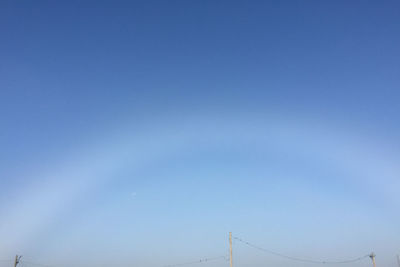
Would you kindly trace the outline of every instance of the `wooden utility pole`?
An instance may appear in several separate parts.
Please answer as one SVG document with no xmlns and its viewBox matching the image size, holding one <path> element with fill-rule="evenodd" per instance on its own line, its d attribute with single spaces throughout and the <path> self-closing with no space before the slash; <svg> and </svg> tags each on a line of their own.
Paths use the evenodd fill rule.
<svg viewBox="0 0 400 267">
<path fill-rule="evenodd" d="M 373 267 L 376 267 L 375 259 L 375 255 L 376 256 L 373 252 L 369 255 L 373 263 Z"/>
<path fill-rule="evenodd" d="M 232 251 L 232 232 L 229 232 L 229 238 L 230 254 L 230 267 L 233 267 Z"/>
<path fill-rule="evenodd" d="M 15 256 L 14 267 L 18 267 L 17 266 L 22 256 L 15 255 L 17 256 Z"/>
</svg>

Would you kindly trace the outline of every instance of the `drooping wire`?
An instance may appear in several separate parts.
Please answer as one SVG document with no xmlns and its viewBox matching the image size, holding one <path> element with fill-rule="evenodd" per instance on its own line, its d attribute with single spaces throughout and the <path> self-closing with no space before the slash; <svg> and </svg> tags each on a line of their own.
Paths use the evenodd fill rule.
<svg viewBox="0 0 400 267">
<path fill-rule="evenodd" d="M 227 260 L 227 256 L 217 256 L 219 257 L 206 258 L 200 259 L 196 261 L 187 262 L 175 264 L 168 265 L 162 266 L 165 267 L 175 267 L 188 265 L 204 263 L 212 261 L 214 261 L 222 259 Z M 58 266 L 42 264 L 34 262 L 28 261 L 22 261 L 19 263 L 24 264 L 26 264 L 35 266 L 48 267 L 56 267 Z"/>
<path fill-rule="evenodd" d="M 370 257 L 370 254 L 369 254 L 359 257 L 351 259 L 334 261 L 328 260 L 319 260 L 307 259 L 290 256 L 270 250 L 261 247 L 253 244 L 242 239 L 238 237 L 232 237 L 236 240 L 248 246 L 267 253 L 284 258 L 295 261 L 305 262 L 308 263 L 329 264 L 341 264 L 350 263 L 354 262 L 359 261 L 365 258 Z"/>
<path fill-rule="evenodd" d="M 29 265 L 39 266 L 46 267 L 56 267 L 53 265 L 49 265 L 37 263 L 28 261 L 22 261 L 21 259 L 21 263 L 25 263 Z"/>
<path fill-rule="evenodd" d="M 219 257 L 207 258 L 200 259 L 196 261 L 195 261 L 180 263 L 168 265 L 164 265 L 163 267 L 176 267 L 180 266 L 196 264 L 210 262 L 208 261 L 213 261 L 222 259 L 227 260 L 227 256 L 217 256 Z"/>
</svg>

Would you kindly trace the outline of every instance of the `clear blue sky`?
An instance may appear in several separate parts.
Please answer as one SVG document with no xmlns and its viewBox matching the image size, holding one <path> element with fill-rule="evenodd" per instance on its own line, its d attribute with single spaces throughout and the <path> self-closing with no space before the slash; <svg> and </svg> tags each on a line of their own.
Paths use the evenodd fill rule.
<svg viewBox="0 0 400 267">
<path fill-rule="evenodd" d="M 380 266 L 396 267 L 395 255 L 400 252 L 400 90 L 400 3 L 396 1 L 1 1 L 0 9 L 0 267 L 17 253 L 23 254 L 26 261 L 53 265 L 96 266 L 101 263 L 154 267 L 227 254 L 228 231 L 260 246 L 295 256 L 320 259 L 350 258 L 375 251 Z M 235 263 L 236 267 L 289 266 L 310 266 L 269 255 L 234 242 Z M 228 266 L 225 261 L 208 262 L 205 267 Z M 370 266 L 368 259 L 352 266 Z"/>
</svg>

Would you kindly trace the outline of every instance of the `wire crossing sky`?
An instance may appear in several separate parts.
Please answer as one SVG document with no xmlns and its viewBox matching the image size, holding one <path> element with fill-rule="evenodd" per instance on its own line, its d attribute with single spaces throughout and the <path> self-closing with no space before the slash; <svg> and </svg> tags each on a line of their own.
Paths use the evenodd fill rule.
<svg viewBox="0 0 400 267">
<path fill-rule="evenodd" d="M 286 255 L 270 250 L 266 249 L 250 243 L 241 239 L 242 238 L 234 237 L 233 238 L 246 245 L 264 252 L 268 253 L 284 258 L 295 261 L 310 263 L 329 264 L 342 264 L 353 263 L 364 259 L 370 256 L 370 254 L 365 255 L 355 258 L 343 260 L 316 260 L 300 258 L 295 257 Z"/>
<path fill-rule="evenodd" d="M 375 252 L 378 266 L 397 267 L 396 255 L 400 253 L 400 120 L 400 33 L 400 3 L 395 1 L 150 1 L 0 1 L 0 259 L 13 260 L 16 254 L 23 255 L 22 261 L 53 266 L 111 266 L 124 265 L 155 267 L 171 263 L 185 263 L 207 256 L 224 255 L 228 252 L 227 233 L 232 232 L 249 240 L 257 246 L 302 259 L 351 259 L 355 256 Z M 308 267 L 307 263 L 290 261 L 246 246 L 234 246 L 235 267 Z M 204 263 L 211 267 L 229 264 L 221 259 Z M 354 267 L 364 267 L 370 263 L 367 259 L 352 263 Z M 0 262 L 0 266 L 9 266 L 9 262 Z"/>
</svg>

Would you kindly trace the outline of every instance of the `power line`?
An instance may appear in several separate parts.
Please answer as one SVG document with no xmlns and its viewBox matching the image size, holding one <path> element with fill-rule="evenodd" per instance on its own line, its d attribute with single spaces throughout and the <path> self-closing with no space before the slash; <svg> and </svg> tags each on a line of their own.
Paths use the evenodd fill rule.
<svg viewBox="0 0 400 267">
<path fill-rule="evenodd" d="M 307 259 L 295 257 L 290 256 L 270 250 L 263 248 L 248 242 L 238 237 L 232 237 L 236 240 L 248 246 L 267 253 L 277 256 L 295 261 L 305 262 L 309 263 L 328 264 L 341 264 L 350 263 L 354 262 L 359 261 L 370 256 L 370 254 L 365 255 L 357 258 L 345 260 L 336 261 L 324 260 L 319 260 Z"/>
<path fill-rule="evenodd" d="M 33 262 L 27 261 L 21 261 L 21 263 L 25 263 L 31 265 L 37 266 L 48 267 L 56 267 L 53 265 L 47 265 Z"/>
<path fill-rule="evenodd" d="M 194 261 L 181 263 L 162 266 L 165 267 L 175 267 L 189 265 L 195 264 L 206 263 L 212 261 L 220 260 L 221 259 L 228 260 L 227 257 L 228 256 L 217 256 L 219 257 L 205 258 Z M 21 263 L 24 263 L 29 265 L 45 267 L 55 267 L 57 266 L 51 265 L 42 264 L 38 263 L 29 261 L 21 261 Z"/>
<path fill-rule="evenodd" d="M 167 265 L 162 266 L 164 267 L 174 267 L 188 265 L 203 263 L 210 262 L 208 261 L 213 261 L 222 259 L 227 260 L 227 257 L 225 256 L 217 256 L 219 257 L 208 258 L 198 259 L 200 260 L 188 262 L 175 264 Z"/>
</svg>

